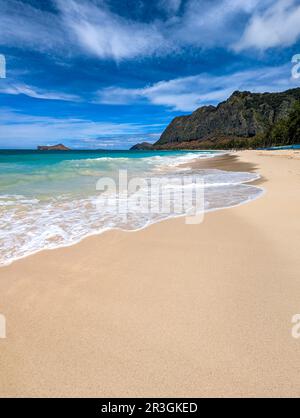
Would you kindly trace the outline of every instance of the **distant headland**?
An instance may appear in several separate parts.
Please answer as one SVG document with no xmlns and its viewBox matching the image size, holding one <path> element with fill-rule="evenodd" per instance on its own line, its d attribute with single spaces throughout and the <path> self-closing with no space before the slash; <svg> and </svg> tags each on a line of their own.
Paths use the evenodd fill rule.
<svg viewBox="0 0 300 418">
<path fill-rule="evenodd" d="M 144 142 L 137 144 L 130 148 L 130 150 L 149 150 L 153 149 L 153 145 L 147 142 Z"/>
<path fill-rule="evenodd" d="M 48 146 L 39 146 L 38 145 L 37 150 L 42 151 L 47 151 L 51 150 L 60 151 L 70 151 L 71 149 L 62 144 L 56 144 L 58 145 Z"/>
<path fill-rule="evenodd" d="M 240 149 L 279 146 L 286 146 L 300 143 L 300 87 L 283 92 L 275 93 L 252 93 L 248 91 L 236 91 L 225 101 L 216 106 L 203 106 L 196 110 L 190 115 L 178 116 L 169 124 L 157 142 L 152 145 L 143 143 L 134 145 L 131 149 L 136 150 L 150 149 L 154 150 L 169 149 L 223 149 L 242 148 Z"/>
</svg>

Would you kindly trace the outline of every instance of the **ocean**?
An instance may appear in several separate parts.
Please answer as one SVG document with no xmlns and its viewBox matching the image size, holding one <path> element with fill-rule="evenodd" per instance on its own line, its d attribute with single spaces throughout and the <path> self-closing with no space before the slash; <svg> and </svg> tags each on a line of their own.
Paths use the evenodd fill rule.
<svg viewBox="0 0 300 418">
<path fill-rule="evenodd" d="M 99 198 L 102 192 L 96 189 L 99 180 L 108 179 L 118 185 L 120 170 L 128 176 L 128 180 L 139 179 L 141 195 L 150 199 L 149 205 L 159 201 L 172 184 L 187 179 L 182 188 L 187 189 L 200 180 L 204 185 L 204 210 L 208 211 L 240 205 L 257 198 L 263 193 L 262 189 L 249 183 L 259 178 L 258 174 L 230 172 L 213 169 L 195 170 L 182 165 L 198 158 L 213 158 L 221 153 L 210 151 L 80 151 L 59 152 L 55 151 L 4 150 L 0 152 L 0 265 L 7 265 L 13 261 L 45 249 L 52 249 L 73 244 L 92 234 L 97 234 L 111 229 L 136 230 L 171 217 L 182 216 L 188 213 L 171 211 L 151 211 L 127 208 L 127 214 L 116 212 L 116 201 L 130 200 L 127 194 L 112 188 L 106 202 L 111 202 L 105 206 L 99 206 Z M 164 188 L 159 190 L 159 195 L 150 192 L 145 186 L 151 179 L 164 180 Z"/>
</svg>

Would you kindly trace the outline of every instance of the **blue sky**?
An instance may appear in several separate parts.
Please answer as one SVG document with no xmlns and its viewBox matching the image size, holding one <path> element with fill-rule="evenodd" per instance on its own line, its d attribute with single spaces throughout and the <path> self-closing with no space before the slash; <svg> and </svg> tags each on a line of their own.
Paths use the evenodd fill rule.
<svg viewBox="0 0 300 418">
<path fill-rule="evenodd" d="M 190 113 L 201 105 L 215 104 L 226 99 L 234 90 L 277 91 L 300 86 L 300 80 L 291 78 L 292 56 L 300 53 L 300 0 L 79 0 L 0 0 L 0 53 L 6 57 L 6 79 L 0 79 L 0 148 L 34 148 L 39 144 L 53 144 L 61 142 L 74 148 L 88 148 L 125 149 L 140 141 L 155 141 L 166 126 L 175 116 Z"/>
</svg>

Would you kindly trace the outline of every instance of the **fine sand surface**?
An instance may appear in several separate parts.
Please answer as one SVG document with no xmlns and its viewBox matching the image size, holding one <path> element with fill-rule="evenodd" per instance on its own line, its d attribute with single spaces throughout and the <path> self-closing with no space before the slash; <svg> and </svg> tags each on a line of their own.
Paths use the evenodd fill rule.
<svg viewBox="0 0 300 418">
<path fill-rule="evenodd" d="M 292 316 L 300 312 L 300 161 L 298 152 L 276 152 L 244 151 L 223 159 L 218 166 L 228 169 L 245 169 L 259 172 L 263 177 L 259 184 L 267 190 L 264 196 L 249 204 L 208 214 L 201 225 L 186 225 L 183 218 L 162 222 L 142 231 L 130 233 L 115 231 L 89 238 L 72 247 L 42 252 L 0 269 L 0 312 L 7 317 L 7 339 L 0 339 L 0 396 L 25 396 L 160 397 L 245 396 L 300 396 L 300 339 L 292 339 Z"/>
</svg>

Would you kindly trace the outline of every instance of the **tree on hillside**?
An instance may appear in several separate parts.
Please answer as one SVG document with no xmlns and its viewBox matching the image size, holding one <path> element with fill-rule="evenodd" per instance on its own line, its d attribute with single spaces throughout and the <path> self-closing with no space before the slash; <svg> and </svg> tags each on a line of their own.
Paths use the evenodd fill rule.
<svg viewBox="0 0 300 418">
<path fill-rule="evenodd" d="M 288 117 L 281 120 L 277 122 L 265 136 L 264 146 L 273 146 L 290 145 L 300 143 L 300 103 L 298 100 L 294 106 Z"/>
<path fill-rule="evenodd" d="M 290 144 L 300 144 L 300 102 L 297 102 L 294 107 L 294 108 L 291 113 L 289 118 L 288 133 Z"/>
</svg>

